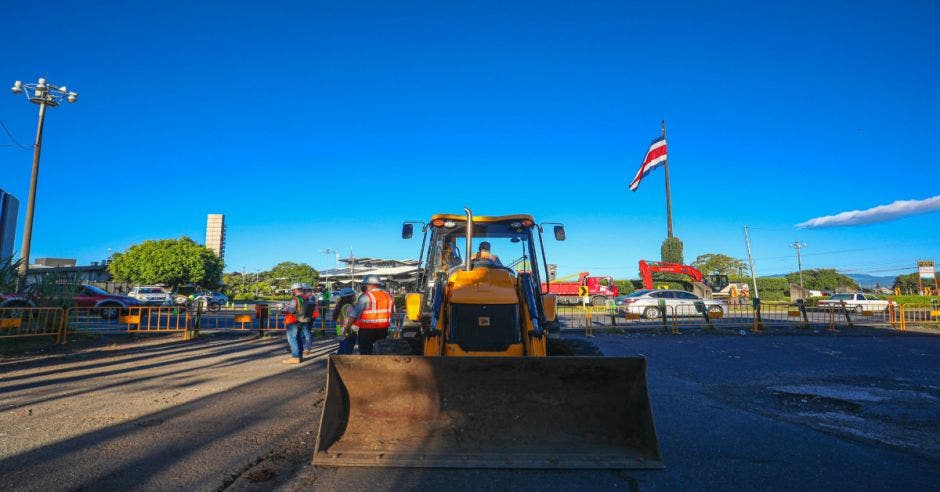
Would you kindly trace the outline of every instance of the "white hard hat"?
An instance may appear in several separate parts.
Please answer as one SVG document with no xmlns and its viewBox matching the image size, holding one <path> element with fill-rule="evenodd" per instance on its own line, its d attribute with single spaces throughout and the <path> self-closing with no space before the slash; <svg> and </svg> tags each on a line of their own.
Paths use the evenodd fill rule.
<svg viewBox="0 0 940 492">
<path fill-rule="evenodd" d="M 380 286 L 384 285 L 379 276 L 375 275 L 368 275 L 363 279 L 362 283 L 366 285 L 375 285 Z"/>
</svg>

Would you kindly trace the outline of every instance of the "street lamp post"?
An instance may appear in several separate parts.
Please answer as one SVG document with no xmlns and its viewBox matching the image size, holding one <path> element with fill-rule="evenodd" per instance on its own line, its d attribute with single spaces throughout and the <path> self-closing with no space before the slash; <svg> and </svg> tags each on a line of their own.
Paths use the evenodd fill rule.
<svg viewBox="0 0 940 492">
<path fill-rule="evenodd" d="M 335 255 L 335 269 L 339 269 L 338 265 L 340 256 L 339 252 L 335 250 L 331 249 L 325 249 L 321 250 L 321 252 L 327 255 Z"/>
<path fill-rule="evenodd" d="M 14 82 L 11 91 L 15 94 L 24 94 L 29 101 L 39 106 L 39 113 L 37 131 L 34 146 L 33 160 L 22 246 L 22 259 L 19 267 L 18 290 L 24 288 L 29 264 L 35 201 L 45 114 L 47 107 L 57 107 L 63 99 L 70 103 L 76 102 L 78 95 L 75 91 L 70 91 L 64 86 L 57 86 L 47 83 L 45 78 L 39 78 L 36 84 L 29 83 L 25 84 L 18 80 Z"/>
<path fill-rule="evenodd" d="M 331 249 L 324 249 L 320 251 L 327 255 L 335 255 L 335 262 L 334 269 L 338 271 L 339 267 L 338 266 L 340 255 L 338 251 Z M 326 287 L 332 292 L 332 281 L 328 279 Z M 336 272 L 333 273 L 336 275 Z"/>
</svg>

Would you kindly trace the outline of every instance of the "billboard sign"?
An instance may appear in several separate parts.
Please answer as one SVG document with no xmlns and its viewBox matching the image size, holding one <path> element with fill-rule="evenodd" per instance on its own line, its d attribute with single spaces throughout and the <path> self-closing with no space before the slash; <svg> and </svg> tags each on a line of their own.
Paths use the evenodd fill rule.
<svg viewBox="0 0 940 492">
<path fill-rule="evenodd" d="M 919 278 L 923 280 L 931 280 L 935 279 L 935 266 L 934 261 L 918 261 L 917 265 L 918 267 Z"/>
</svg>

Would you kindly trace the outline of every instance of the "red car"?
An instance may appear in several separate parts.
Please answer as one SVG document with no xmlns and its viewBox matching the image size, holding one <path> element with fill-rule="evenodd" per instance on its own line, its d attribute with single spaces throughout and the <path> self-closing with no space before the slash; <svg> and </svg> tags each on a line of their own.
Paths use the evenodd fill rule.
<svg viewBox="0 0 940 492">
<path fill-rule="evenodd" d="M 74 307 L 101 308 L 98 312 L 102 318 L 109 319 L 117 318 L 121 309 L 140 305 L 139 301 L 127 296 L 111 294 L 97 287 L 89 285 L 80 285 L 76 286 L 70 286 L 70 290 L 74 290 L 73 303 Z M 32 307 L 36 305 L 35 296 L 15 294 L 8 295 L 0 294 L 0 308 Z"/>
</svg>

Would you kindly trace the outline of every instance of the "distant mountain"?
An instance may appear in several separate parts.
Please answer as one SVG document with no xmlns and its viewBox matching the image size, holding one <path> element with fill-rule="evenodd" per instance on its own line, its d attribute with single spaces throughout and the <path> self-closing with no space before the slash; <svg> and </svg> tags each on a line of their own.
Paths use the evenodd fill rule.
<svg viewBox="0 0 940 492">
<path fill-rule="evenodd" d="M 863 288 L 873 288 L 877 285 L 890 288 L 894 283 L 896 276 L 875 276 L 867 274 L 844 274 L 854 280 Z"/>
<path fill-rule="evenodd" d="M 844 274 L 858 283 L 861 288 L 873 288 L 877 285 L 890 288 L 893 284 L 896 276 L 875 276 L 867 274 Z M 775 274 L 773 275 L 762 275 L 762 277 L 773 278 L 782 278 L 786 277 L 786 274 Z"/>
</svg>

